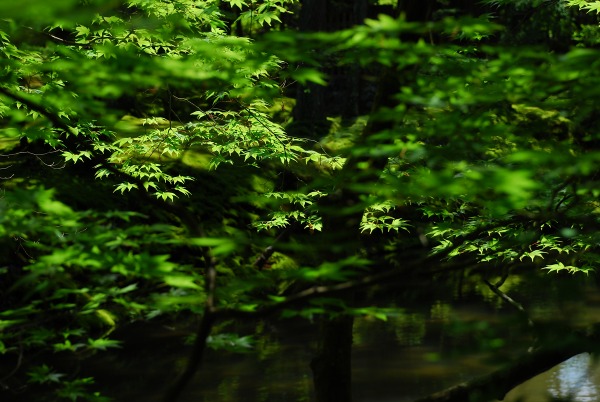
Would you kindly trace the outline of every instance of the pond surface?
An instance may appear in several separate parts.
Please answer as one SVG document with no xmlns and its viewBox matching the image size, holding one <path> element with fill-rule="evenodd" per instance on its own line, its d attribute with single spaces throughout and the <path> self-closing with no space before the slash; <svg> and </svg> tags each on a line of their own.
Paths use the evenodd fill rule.
<svg viewBox="0 0 600 402">
<path fill-rule="evenodd" d="M 461 300 L 450 301 L 439 299 L 426 304 L 416 299 L 408 305 L 397 305 L 397 310 L 385 322 L 371 317 L 357 317 L 354 324 L 352 361 L 353 391 L 354 402 L 401 402 L 413 400 L 489 372 L 525 353 L 534 341 L 528 333 L 526 323 L 510 306 L 506 306 L 495 297 L 481 290 Z M 225 330 L 244 335 L 254 335 L 255 342 L 253 350 L 243 354 L 209 350 L 199 371 L 180 402 L 306 402 L 314 400 L 312 374 L 309 365 L 316 353 L 318 342 L 317 325 L 306 320 L 261 321 L 255 326 L 233 324 Z M 159 326 L 145 324 L 133 327 L 122 336 L 126 344 L 122 351 L 100 356 L 86 368 L 116 401 L 158 401 L 175 373 L 175 368 L 183 368 L 191 348 L 182 342 L 191 330 L 175 330 Z M 550 331 L 562 331 L 566 328 L 581 328 L 600 315 L 600 297 L 593 283 L 565 283 L 557 285 L 556 280 L 525 291 L 521 284 L 515 282 L 512 294 L 521 293 L 523 302 L 533 319 L 546 325 Z M 600 401 L 600 362 L 588 354 L 581 354 L 524 383 L 507 394 L 503 402 Z"/>
<path fill-rule="evenodd" d="M 525 382 L 507 394 L 503 402 L 549 402 L 560 401 L 583 402 L 596 402 L 600 400 L 600 360 L 586 353 L 575 356 L 561 364 Z"/>
</svg>

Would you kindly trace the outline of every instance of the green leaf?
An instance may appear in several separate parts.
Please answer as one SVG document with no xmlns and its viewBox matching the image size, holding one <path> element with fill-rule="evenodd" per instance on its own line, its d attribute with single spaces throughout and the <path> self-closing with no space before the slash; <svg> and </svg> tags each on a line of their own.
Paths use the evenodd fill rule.
<svg viewBox="0 0 600 402">
<path fill-rule="evenodd" d="M 178 196 L 174 193 L 167 191 L 158 191 L 154 194 L 157 198 L 161 198 L 164 201 L 168 200 L 173 201 L 174 201 L 174 198 Z"/>
<path fill-rule="evenodd" d="M 188 241 L 191 245 L 203 247 L 212 247 L 212 253 L 216 255 L 227 255 L 233 253 L 238 247 L 238 243 L 234 239 L 228 238 L 193 238 Z"/>
<path fill-rule="evenodd" d="M 66 216 L 73 215 L 73 210 L 66 205 L 61 202 L 57 201 L 53 199 L 54 194 L 55 190 L 48 190 L 40 189 L 35 193 L 35 197 L 41 211 L 51 214 L 61 216 Z"/>
<path fill-rule="evenodd" d="M 122 346 L 121 347 L 122 342 L 121 341 L 103 338 L 97 339 L 93 339 L 89 338 L 88 341 L 88 345 L 93 349 L 102 350 L 106 350 L 110 348 L 121 348 Z"/>
<path fill-rule="evenodd" d="M 566 271 L 570 273 L 573 273 L 582 272 L 587 274 L 590 270 L 588 266 L 587 268 L 589 269 L 582 269 L 574 266 L 570 266 L 570 265 L 565 266 L 562 262 L 558 261 L 557 263 L 549 265 L 543 268 L 544 269 L 549 271 L 550 272 L 557 272 Z"/>
<path fill-rule="evenodd" d="M 94 311 L 94 313 L 104 324 L 110 327 L 115 327 L 116 325 L 116 320 L 114 315 L 108 311 L 104 309 L 98 309 Z"/>
<path fill-rule="evenodd" d="M 30 371 L 26 374 L 30 377 L 31 382 L 42 384 L 51 383 L 58 383 L 62 380 L 60 379 L 66 375 L 64 374 L 55 372 L 48 366 L 44 364 L 43 365 L 35 367 Z"/>
<path fill-rule="evenodd" d="M 197 290 L 202 288 L 197 284 L 196 285 L 194 278 L 190 276 L 180 275 L 170 275 L 164 277 L 165 283 L 171 286 L 179 288 L 184 288 L 195 289 Z"/>
<path fill-rule="evenodd" d="M 235 352 L 250 352 L 253 347 L 253 340 L 251 336 L 240 336 L 236 334 L 219 334 L 208 337 L 207 342 L 208 346 L 213 349 L 220 349 Z"/>
<path fill-rule="evenodd" d="M 534 250 L 532 251 L 523 253 L 519 258 L 522 262 L 523 258 L 527 257 L 531 258 L 532 263 L 536 257 L 540 257 L 541 259 L 545 258 L 542 255 L 547 253 L 541 250 Z"/>
<path fill-rule="evenodd" d="M 243 7 L 247 7 L 247 5 L 245 1 L 241 0 L 226 0 L 230 5 L 233 9 L 233 7 L 238 7 L 241 11 Z"/>
<path fill-rule="evenodd" d="M 305 85 L 310 82 L 313 83 L 324 86 L 327 85 L 324 74 L 315 69 L 307 68 L 303 68 L 293 72 L 292 77 L 300 83 L 300 84 Z"/>
<path fill-rule="evenodd" d="M 138 187 L 136 184 L 127 182 L 125 182 L 116 186 L 116 189 L 112 192 L 121 191 L 121 193 L 122 195 L 125 191 L 129 191 L 135 188 L 139 188 Z"/>
</svg>

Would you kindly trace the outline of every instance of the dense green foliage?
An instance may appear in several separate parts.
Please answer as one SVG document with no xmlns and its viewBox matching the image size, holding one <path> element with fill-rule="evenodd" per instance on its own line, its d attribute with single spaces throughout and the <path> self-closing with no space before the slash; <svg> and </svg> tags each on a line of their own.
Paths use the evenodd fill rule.
<svg viewBox="0 0 600 402">
<path fill-rule="evenodd" d="M 84 1 L 27 2 L 0 4 L 0 129 L 2 196 L 0 200 L 0 354 L 16 362 L 14 372 L 0 379 L 0 385 L 43 389 L 51 400 L 105 400 L 89 379 L 54 370 L 44 357 L 55 352 L 76 360 L 121 345 L 110 337 L 114 329 L 131 322 L 197 315 L 204 318 L 196 342 L 206 342 L 214 321 L 231 318 L 249 319 L 272 315 L 312 317 L 328 313 L 370 315 L 386 320 L 386 310 L 356 305 L 342 290 L 376 285 L 391 278 L 418 277 L 425 285 L 459 269 L 483 271 L 488 279 L 531 268 L 560 273 L 592 273 L 598 263 L 600 134 L 597 101 L 600 86 L 598 1 L 486 1 L 477 15 L 436 2 L 437 12 L 424 22 L 383 14 L 355 26 L 326 33 L 295 30 L 301 7 L 297 0 L 168 0 Z M 299 93 L 339 92 L 338 106 L 348 102 L 343 86 L 360 85 L 367 115 L 328 116 L 328 135 L 292 135 L 300 117 L 292 114 Z M 247 346 L 247 339 L 226 335 L 211 338 L 213 347 Z M 355 78 L 342 85 L 334 84 L 337 70 Z M 389 2 L 379 2 L 382 9 L 396 11 Z M 521 25 L 518 18 L 529 18 L 536 23 Z"/>
</svg>

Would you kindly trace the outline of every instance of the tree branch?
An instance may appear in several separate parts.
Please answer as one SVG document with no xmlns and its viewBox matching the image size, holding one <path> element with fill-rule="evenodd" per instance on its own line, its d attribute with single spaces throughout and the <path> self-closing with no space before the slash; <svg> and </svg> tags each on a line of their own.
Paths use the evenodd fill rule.
<svg viewBox="0 0 600 402">
<path fill-rule="evenodd" d="M 185 369 L 178 379 L 176 381 L 169 389 L 163 398 L 163 402 L 176 402 L 193 376 L 200 365 L 206 348 L 207 339 L 211 332 L 216 319 L 215 315 L 207 309 L 199 325 L 193 349 L 191 353 Z"/>
<path fill-rule="evenodd" d="M 216 261 L 208 247 L 200 248 L 206 266 L 205 278 L 205 289 L 207 297 L 204 314 L 199 324 L 193 349 L 185 369 L 166 394 L 163 400 L 167 402 L 175 402 L 183 391 L 200 365 L 206 346 L 207 339 L 217 318 L 215 305 L 216 273 Z M 145 198 L 152 204 L 157 204 L 163 209 L 174 214 L 185 226 L 191 236 L 205 237 L 198 218 L 185 209 L 151 197 L 145 191 L 140 191 Z M 56 114 L 32 100 L 12 92 L 5 88 L 0 86 L 0 93 L 25 105 L 30 109 L 38 112 L 51 122 L 53 126 L 71 134 L 75 134 L 74 130 L 69 126 Z M 118 176 L 124 177 L 136 184 L 140 190 L 144 188 L 142 181 L 125 173 L 103 159 L 99 162 L 105 168 Z"/>
<path fill-rule="evenodd" d="M 503 300 L 518 310 L 527 320 L 530 327 L 534 328 L 534 323 L 529 316 L 529 315 L 523 306 L 519 303 L 503 292 L 495 285 L 489 282 L 488 280 L 484 279 L 483 282 L 498 296 Z"/>
<path fill-rule="evenodd" d="M 457 385 L 444 390 L 416 400 L 414 402 L 453 402 L 476 401 L 503 400 L 505 395 L 516 386 L 578 354 L 593 350 L 594 336 L 573 336 L 562 344 L 550 344 L 524 356 L 515 363 L 502 368 L 491 373 Z"/>
<path fill-rule="evenodd" d="M 216 262 L 213 258 L 208 264 L 206 278 L 206 287 L 207 297 L 204 314 L 199 324 L 193 348 L 184 370 L 178 378 L 169 389 L 163 398 L 163 402 L 176 402 L 200 366 L 203 358 L 204 352 L 206 350 L 207 340 L 210 335 L 213 326 L 218 318 L 214 311 L 216 279 Z"/>
<path fill-rule="evenodd" d="M 6 95 L 5 96 L 23 104 L 31 110 L 38 112 L 51 122 L 53 126 L 62 130 L 67 133 L 74 135 L 76 134 L 73 128 L 68 125 L 56 114 L 40 105 L 27 97 L 11 92 L 7 88 L 0 86 L 0 94 Z"/>
</svg>

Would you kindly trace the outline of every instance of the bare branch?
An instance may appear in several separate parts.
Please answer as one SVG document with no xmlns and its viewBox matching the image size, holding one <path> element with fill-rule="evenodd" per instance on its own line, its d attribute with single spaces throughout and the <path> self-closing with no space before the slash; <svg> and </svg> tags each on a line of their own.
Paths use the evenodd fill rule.
<svg viewBox="0 0 600 402">
<path fill-rule="evenodd" d="M 76 134 L 73 128 L 68 125 L 56 114 L 40 105 L 28 97 L 23 96 L 19 94 L 14 93 L 8 90 L 7 88 L 0 86 L 0 93 L 12 99 L 25 105 L 31 110 L 33 110 L 39 113 L 52 123 L 53 126 L 62 130 L 67 133 L 74 135 Z"/>
<path fill-rule="evenodd" d="M 527 318 L 528 323 L 530 327 L 535 327 L 534 323 L 529 316 L 529 315 L 523 306 L 505 293 L 500 290 L 497 286 L 489 282 L 488 280 L 484 279 L 483 282 L 498 296 L 516 309 Z"/>
</svg>

